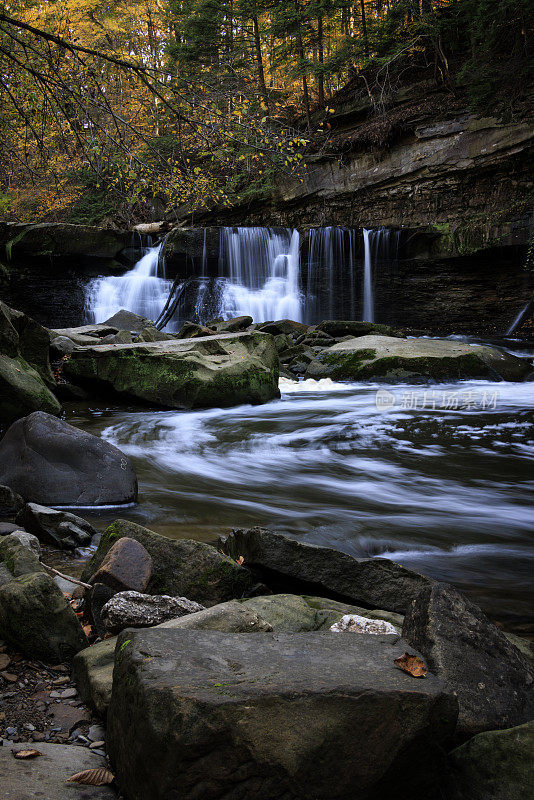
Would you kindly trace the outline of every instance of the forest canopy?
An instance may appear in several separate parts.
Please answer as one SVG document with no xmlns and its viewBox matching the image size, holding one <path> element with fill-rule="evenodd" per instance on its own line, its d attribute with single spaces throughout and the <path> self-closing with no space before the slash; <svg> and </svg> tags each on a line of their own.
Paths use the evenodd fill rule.
<svg viewBox="0 0 534 800">
<path fill-rule="evenodd" d="M 327 0 L 114 0 L 104 4 L 95 0 L 20 0 L 0 5 L 0 57 L 1 137 L 0 208 L 4 217 L 15 220 L 58 219 L 81 222 L 132 222 L 177 208 L 206 209 L 250 200 L 269 192 L 280 176 L 293 175 L 297 180 L 308 160 L 328 151 L 330 119 L 347 90 L 367 96 L 373 114 L 387 115 L 389 99 L 403 82 L 425 70 L 454 96 L 461 95 L 473 109 L 510 118 L 522 113 L 532 85 L 531 47 L 532 15 L 530 0 L 363 0 L 356 3 Z"/>
</svg>

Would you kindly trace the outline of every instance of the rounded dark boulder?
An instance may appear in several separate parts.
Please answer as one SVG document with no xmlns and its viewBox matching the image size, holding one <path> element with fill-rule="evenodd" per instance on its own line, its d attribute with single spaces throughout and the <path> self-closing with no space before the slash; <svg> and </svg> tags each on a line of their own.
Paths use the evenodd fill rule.
<svg viewBox="0 0 534 800">
<path fill-rule="evenodd" d="M 8 486 L 30 502 L 46 505 L 89 506 L 125 504 L 137 499 L 137 478 L 130 460 L 116 447 L 49 414 L 37 411 L 11 424 L 0 443 L 0 484 Z"/>
</svg>

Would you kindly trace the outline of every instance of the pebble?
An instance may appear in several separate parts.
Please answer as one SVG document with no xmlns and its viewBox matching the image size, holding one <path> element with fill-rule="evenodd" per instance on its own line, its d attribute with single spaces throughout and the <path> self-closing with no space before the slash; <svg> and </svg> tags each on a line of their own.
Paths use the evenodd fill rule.
<svg viewBox="0 0 534 800">
<path fill-rule="evenodd" d="M 17 734 L 17 729 L 13 727 L 8 727 L 6 730 L 6 734 L 7 736 L 11 736 Z"/>
<path fill-rule="evenodd" d="M 106 745 L 104 741 L 95 741 L 97 742 L 93 742 L 88 746 L 92 750 L 102 748 Z"/>
<path fill-rule="evenodd" d="M 26 730 L 31 731 L 35 731 L 36 729 L 34 725 L 30 723 L 25 723 L 23 726 Z"/>
<path fill-rule="evenodd" d="M 75 697 L 77 694 L 77 690 L 74 688 L 69 688 L 65 690 L 60 695 L 62 699 L 69 699 Z"/>
<path fill-rule="evenodd" d="M 95 750 L 91 750 L 91 753 L 105 758 L 106 754 L 103 750 L 93 749 Z"/>
<path fill-rule="evenodd" d="M 87 734 L 88 738 L 92 741 L 105 741 L 105 733 L 104 728 L 100 725 L 96 724 L 90 726 Z"/>
</svg>

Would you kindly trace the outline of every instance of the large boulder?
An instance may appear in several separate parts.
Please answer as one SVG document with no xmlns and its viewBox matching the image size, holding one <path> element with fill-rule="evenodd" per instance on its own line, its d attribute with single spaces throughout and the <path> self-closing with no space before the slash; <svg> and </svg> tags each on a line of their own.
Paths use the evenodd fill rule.
<svg viewBox="0 0 534 800">
<path fill-rule="evenodd" d="M 249 800 L 315 800 L 380 798 L 401 795 L 403 789 L 415 790 L 431 770 L 442 743 L 453 733 L 456 716 L 456 700 L 433 675 L 419 681 L 394 667 L 393 660 L 404 652 L 404 643 L 391 636 L 340 636 L 329 633 L 282 634 L 258 633 L 253 636 L 160 628 L 124 632 L 118 637 L 112 699 L 108 714 L 108 750 L 122 789 L 129 800 L 153 800 L 245 797 Z"/>
<path fill-rule="evenodd" d="M 98 786 L 82 785 L 66 782 L 70 777 L 85 770 L 106 768 L 105 758 L 95 753 L 86 747 L 44 742 L 17 742 L 15 751 L 38 749 L 41 755 L 33 759 L 15 759 L 9 746 L 0 747 L 0 774 L 2 782 L 2 800 L 85 800 L 116 800 L 116 794 L 111 786 Z"/>
<path fill-rule="evenodd" d="M 102 715 L 106 714 L 111 698 L 117 637 L 111 637 L 79 652 L 73 660 L 73 676 L 83 700 L 96 709 Z M 156 627 L 184 630 L 194 630 L 217 631 L 225 633 L 247 633 L 270 632 L 272 627 L 254 611 L 235 601 L 229 601 L 197 612 L 174 618 Z"/>
<path fill-rule="evenodd" d="M 16 515 L 22 508 L 24 504 L 23 498 L 7 486 L 0 485 L 0 517 L 11 517 Z"/>
<path fill-rule="evenodd" d="M 490 622 L 480 608 L 451 586 L 436 583 L 425 587 L 411 603 L 406 613 L 402 633 L 410 645 L 423 653 L 430 669 L 444 680 L 449 689 L 457 694 L 459 706 L 458 734 L 468 736 L 487 730 L 513 727 L 534 718 L 534 670 L 532 662 L 521 653 L 494 624 Z"/>
<path fill-rule="evenodd" d="M 447 789 L 444 795 L 448 800 L 525 800 L 534 785 L 534 720 L 523 725 L 508 729 L 481 733 L 451 752 L 449 758 L 451 766 Z"/>
<path fill-rule="evenodd" d="M 403 614 L 411 601 L 425 585 L 430 583 L 428 578 L 405 568 L 388 559 L 378 558 L 367 558 L 359 559 L 337 550 L 307 544 L 289 537 L 256 527 L 248 530 L 234 530 L 228 537 L 219 539 L 219 548 L 234 559 L 243 556 L 245 565 L 260 572 L 263 580 L 270 586 L 291 591 L 302 590 L 336 598 L 372 609 L 376 608 Z"/>
<path fill-rule="evenodd" d="M 153 574 L 153 565 L 151 557 L 145 547 L 135 539 L 125 536 L 118 539 L 107 552 L 97 571 L 88 581 L 92 584 L 103 584 L 113 589 L 117 592 L 132 590 L 140 593 L 147 589 Z"/>
<path fill-rule="evenodd" d="M 102 535 L 96 552 L 84 570 L 82 580 L 88 580 L 98 571 L 111 547 L 123 537 L 128 537 L 137 541 L 146 549 L 152 559 L 152 576 L 147 587 L 147 593 L 186 597 L 207 606 L 242 596 L 255 584 L 254 576 L 245 568 L 239 565 L 232 559 L 222 554 L 210 545 L 192 540 L 173 540 L 127 520 L 117 520 L 106 529 Z"/>
<path fill-rule="evenodd" d="M 509 354 L 495 347 L 472 345 L 457 341 L 433 339 L 408 339 L 377 335 L 367 335 L 338 343 L 320 352 L 307 368 L 306 378 L 321 378 L 328 377 L 339 380 L 374 380 L 390 382 L 410 382 L 443 381 L 473 378 L 516 381 L 526 380 L 533 372 L 532 365 L 527 361 Z"/>
<path fill-rule="evenodd" d="M 279 361 L 272 337 L 258 332 L 252 332 L 157 342 L 116 345 L 96 345 L 76 349 L 63 370 L 72 380 L 97 386 L 101 389 L 166 407 L 177 408 L 228 406 L 244 403 L 263 403 L 279 396 L 278 383 Z"/>
<path fill-rule="evenodd" d="M 45 572 L 45 569 L 39 560 L 39 556 L 30 548 L 29 548 L 17 537 L 12 534 L 0 538 L 0 563 L 3 563 L 9 571 L 11 577 L 17 577 L 38 572 Z"/>
<path fill-rule="evenodd" d="M 354 320 L 324 320 L 315 327 L 316 331 L 325 333 L 335 338 L 348 337 L 346 336 L 358 337 L 368 335 L 373 333 L 388 336 L 400 337 L 403 335 L 396 331 L 391 327 L 386 325 Z"/>
<path fill-rule="evenodd" d="M 330 630 L 332 625 L 338 624 L 347 615 L 359 615 L 371 619 L 384 620 L 394 625 L 400 630 L 402 628 L 403 616 L 395 613 L 379 610 L 369 610 L 356 606 L 346 604 L 324 598 L 287 594 L 272 594 L 274 595 L 257 596 L 240 601 L 243 606 L 257 613 L 270 624 L 274 632 L 300 632 L 326 630 Z"/>
<path fill-rule="evenodd" d="M 131 243 L 131 233 L 115 229 L 65 223 L 6 223 L 0 224 L 0 243 L 5 249 L 8 259 L 29 258 L 49 258 L 81 255 L 111 259 L 118 255 L 122 249 Z"/>
<path fill-rule="evenodd" d="M 68 512 L 53 509 L 34 503 L 26 503 L 16 517 L 16 522 L 23 528 L 36 536 L 41 541 L 65 549 L 73 549 L 79 546 L 86 546 L 90 544 L 92 537 L 98 533 L 86 520 Z"/>
<path fill-rule="evenodd" d="M 129 458 L 116 448 L 103 440 L 76 428 L 44 412 L 36 412 L 12 424 L 0 442 L 0 484 L 5 484 L 29 501 L 43 505 L 69 505 L 76 506 L 113 505 L 134 502 L 137 496 L 137 479 Z"/>
<path fill-rule="evenodd" d="M 81 626 L 73 610 L 54 581 L 41 571 L 20 576 L 0 586 L 0 636 L 29 657 L 55 664 L 72 659 L 75 653 L 89 645 Z"/>
<path fill-rule="evenodd" d="M 31 318 L 21 312 L 15 311 L 0 301 L 0 425 L 8 423 L 39 409 L 58 415 L 62 409 L 52 390 L 56 385 L 50 368 L 48 352 L 49 346 L 49 336 L 46 330 Z"/>
</svg>

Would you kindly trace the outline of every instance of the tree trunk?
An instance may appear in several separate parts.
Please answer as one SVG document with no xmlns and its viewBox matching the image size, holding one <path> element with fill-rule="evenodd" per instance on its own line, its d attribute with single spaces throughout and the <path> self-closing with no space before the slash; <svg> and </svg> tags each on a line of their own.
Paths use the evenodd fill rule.
<svg viewBox="0 0 534 800">
<path fill-rule="evenodd" d="M 362 25 L 362 29 L 364 45 L 364 53 L 366 57 L 369 57 L 369 50 L 367 28 L 366 19 L 365 4 L 365 0 L 360 0 L 361 10 Z"/>
<path fill-rule="evenodd" d="M 324 76 L 323 72 L 324 58 L 324 48 L 323 25 L 323 19 L 322 15 L 319 15 L 318 20 L 318 56 L 319 70 L 317 78 L 318 88 L 318 102 L 321 108 L 325 106 L 324 83 Z"/>
<path fill-rule="evenodd" d="M 261 43 L 258 20 L 257 16 L 253 15 L 253 22 L 254 48 L 257 66 L 259 91 L 267 107 L 268 114 L 270 112 L 270 107 L 269 98 L 266 85 L 261 47 Z"/>
<path fill-rule="evenodd" d="M 306 72 L 305 56 L 302 36 L 298 21 L 297 22 L 297 33 L 296 37 L 297 41 L 297 53 L 301 63 L 302 73 L 302 81 L 305 111 L 308 133 L 311 134 L 311 129 L 310 102 L 307 79 Z M 295 0 L 295 8 L 298 14 L 300 10 L 298 0 Z"/>
</svg>

